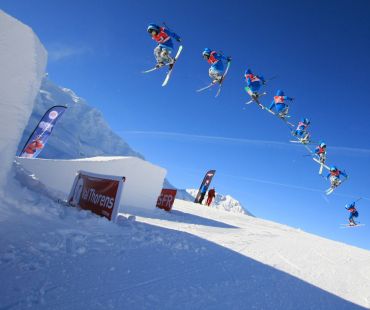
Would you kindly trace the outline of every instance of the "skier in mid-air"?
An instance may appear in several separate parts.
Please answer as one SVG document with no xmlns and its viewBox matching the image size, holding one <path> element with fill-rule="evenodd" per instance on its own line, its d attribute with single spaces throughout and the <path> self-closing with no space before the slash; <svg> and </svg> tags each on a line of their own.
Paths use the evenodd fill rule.
<svg viewBox="0 0 370 310">
<path fill-rule="evenodd" d="M 350 212 L 349 219 L 349 224 L 350 226 L 354 226 L 357 225 L 357 224 L 354 219 L 355 218 L 357 218 L 359 214 L 355 206 L 355 202 L 352 202 L 352 203 L 348 205 L 348 204 L 344 207 Z"/>
<path fill-rule="evenodd" d="M 266 82 L 263 76 L 258 76 L 253 74 L 251 70 L 252 69 L 247 69 L 245 72 L 244 76 L 247 84 L 247 87 L 245 88 L 247 92 L 253 99 L 257 99 L 259 95 L 259 93 L 258 93 L 262 85 L 264 85 Z"/>
<path fill-rule="evenodd" d="M 337 187 L 342 183 L 342 180 L 340 178 L 341 175 L 347 179 L 348 177 L 348 175 L 344 172 L 340 170 L 335 166 L 331 166 L 333 167 L 330 167 L 330 171 L 326 177 L 326 179 L 329 179 L 331 184 L 330 190 L 331 188 L 332 190 Z"/>
<path fill-rule="evenodd" d="M 324 164 L 326 160 L 326 144 L 323 142 L 321 142 L 315 149 L 314 153 L 318 156 L 321 163 Z"/>
<path fill-rule="evenodd" d="M 224 62 L 229 62 L 231 61 L 231 57 L 225 57 L 222 53 L 215 51 L 210 50 L 212 49 L 206 48 L 205 48 L 202 54 L 204 59 L 212 66 L 209 69 L 209 76 L 212 80 L 213 84 L 222 82 L 222 80 L 224 72 Z"/>
<path fill-rule="evenodd" d="M 310 136 L 307 130 L 308 125 L 309 127 L 310 121 L 308 118 L 303 118 L 298 124 L 296 130 L 291 133 L 298 138 L 301 142 L 305 144 L 310 142 Z"/>
<path fill-rule="evenodd" d="M 157 42 L 158 46 L 154 50 L 154 54 L 157 62 L 156 67 L 159 68 L 169 64 L 170 69 L 173 66 L 174 60 L 170 55 L 174 47 L 172 39 L 173 37 L 177 42 L 181 42 L 181 38 L 175 33 L 171 31 L 165 27 L 161 27 L 155 24 L 149 24 L 147 31 L 151 36 L 153 40 Z"/>
<path fill-rule="evenodd" d="M 273 110 L 271 109 L 275 108 L 275 113 L 276 113 L 278 117 L 285 119 L 287 116 L 289 111 L 289 107 L 286 103 L 286 101 L 292 101 L 295 99 L 287 96 L 285 96 L 284 91 L 280 90 L 278 90 L 275 95 L 273 100 L 269 108 L 269 110 Z"/>
</svg>

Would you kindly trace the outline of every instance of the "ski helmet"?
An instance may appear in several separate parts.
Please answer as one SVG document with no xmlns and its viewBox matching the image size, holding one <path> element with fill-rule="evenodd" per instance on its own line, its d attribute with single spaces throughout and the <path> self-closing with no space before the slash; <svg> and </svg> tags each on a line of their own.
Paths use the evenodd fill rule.
<svg viewBox="0 0 370 310">
<path fill-rule="evenodd" d="M 330 169 L 330 171 L 336 171 L 337 169 L 337 167 L 335 166 L 331 166 Z"/>
<path fill-rule="evenodd" d="M 154 24 L 149 24 L 148 29 L 147 27 L 147 32 L 151 34 L 151 33 L 156 32 L 158 34 L 160 31 L 160 27 L 158 25 Z"/>
<path fill-rule="evenodd" d="M 249 68 L 245 71 L 245 75 L 252 74 L 251 68 L 250 70 Z"/>
<path fill-rule="evenodd" d="M 309 125 L 310 124 L 310 120 L 307 118 L 303 118 L 302 121 L 304 124 Z"/>
<path fill-rule="evenodd" d="M 277 96 L 284 96 L 284 92 L 281 90 L 277 90 L 276 95 Z"/>
<path fill-rule="evenodd" d="M 322 148 L 326 147 L 326 144 L 323 142 L 321 142 L 319 146 Z"/>
<path fill-rule="evenodd" d="M 209 58 L 211 53 L 211 49 L 207 48 L 205 48 L 202 54 L 204 58 Z"/>
</svg>

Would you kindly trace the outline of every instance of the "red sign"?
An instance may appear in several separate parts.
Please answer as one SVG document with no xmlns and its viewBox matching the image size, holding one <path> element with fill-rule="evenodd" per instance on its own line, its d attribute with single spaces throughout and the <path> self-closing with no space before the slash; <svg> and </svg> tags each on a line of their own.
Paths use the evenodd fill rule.
<svg viewBox="0 0 370 310">
<path fill-rule="evenodd" d="M 110 176 L 90 173 L 89 172 L 79 171 L 76 177 L 68 199 L 68 203 L 73 206 L 77 206 L 83 209 L 91 211 L 110 220 L 114 220 L 118 212 L 118 210 L 123 184 L 125 177 Z"/>
<path fill-rule="evenodd" d="M 160 196 L 158 198 L 156 206 L 167 211 L 169 211 L 171 210 L 176 196 L 177 190 L 175 189 L 162 189 Z"/>
</svg>

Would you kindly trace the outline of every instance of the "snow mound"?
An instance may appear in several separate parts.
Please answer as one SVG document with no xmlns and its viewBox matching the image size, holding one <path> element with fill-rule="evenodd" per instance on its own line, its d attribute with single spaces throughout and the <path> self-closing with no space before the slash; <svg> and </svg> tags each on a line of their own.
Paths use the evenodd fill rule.
<svg viewBox="0 0 370 310">
<path fill-rule="evenodd" d="M 216 192 L 216 196 L 213 201 L 210 207 L 217 209 L 234 213 L 245 214 L 250 216 L 254 216 L 242 206 L 240 202 L 229 195 L 223 195 Z M 183 200 L 189 201 L 193 202 L 197 194 L 198 190 L 196 189 L 188 189 L 184 190 L 179 190 L 177 194 L 176 198 Z M 203 201 L 204 205 L 207 199 L 207 194 Z"/>
<path fill-rule="evenodd" d="M 0 10 L 0 95 L 0 109 L 1 113 L 0 132 L 0 189 L 4 186 L 8 174 L 11 168 L 14 156 L 16 155 L 17 147 L 22 136 L 22 134 L 33 109 L 34 101 L 39 88 L 46 64 L 47 56 L 46 51 L 36 36 L 30 28 Z"/>
<path fill-rule="evenodd" d="M 57 160 L 41 159 L 17 158 L 17 162 L 21 164 L 23 168 L 31 173 L 43 184 L 54 190 L 64 193 L 63 197 L 58 197 L 65 200 L 70 191 L 77 172 L 79 170 L 102 174 L 126 177 L 120 204 L 120 210 L 128 212 L 131 207 L 142 208 L 149 210 L 154 210 L 157 200 L 162 188 L 166 170 L 141 159 L 133 157 L 95 157 L 93 158 L 88 158 L 72 160 Z"/>
</svg>

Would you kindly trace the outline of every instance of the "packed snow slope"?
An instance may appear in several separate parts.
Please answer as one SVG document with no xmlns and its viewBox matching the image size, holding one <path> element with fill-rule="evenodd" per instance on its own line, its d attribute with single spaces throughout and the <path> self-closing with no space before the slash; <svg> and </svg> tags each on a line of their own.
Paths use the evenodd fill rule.
<svg viewBox="0 0 370 310">
<path fill-rule="evenodd" d="M 130 214 L 121 214 L 116 225 L 89 212 L 62 206 L 52 201 L 54 192 L 28 176 L 17 165 L 16 170 L 17 180 L 8 184 L 7 193 L 13 193 L 0 198 L 0 279 L 0 309 L 225 309 L 361 309 L 370 306 L 370 252 L 357 248 L 311 235 L 296 229 L 241 214 L 227 212 L 180 200 L 175 201 L 173 211 L 169 213 L 158 209 L 149 210 L 138 209 Z"/>
</svg>

